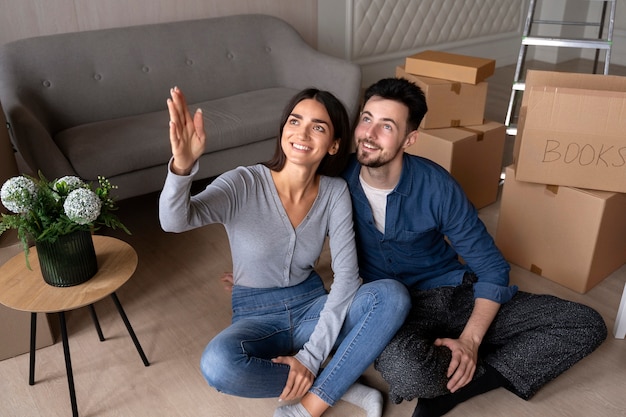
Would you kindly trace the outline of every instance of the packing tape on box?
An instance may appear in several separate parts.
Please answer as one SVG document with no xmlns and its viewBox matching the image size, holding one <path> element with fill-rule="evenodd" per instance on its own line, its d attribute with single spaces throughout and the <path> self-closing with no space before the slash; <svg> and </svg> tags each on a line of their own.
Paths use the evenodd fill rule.
<svg viewBox="0 0 626 417">
<path fill-rule="evenodd" d="M 468 127 L 462 126 L 455 126 L 458 128 L 464 131 L 466 131 L 475 135 L 476 135 L 478 143 L 484 139 L 484 132 L 472 129 Z"/>
<path fill-rule="evenodd" d="M 547 191 L 555 195 L 559 194 L 558 193 L 559 187 L 558 185 L 546 185 L 546 191 Z"/>
<path fill-rule="evenodd" d="M 452 81 L 450 90 L 454 93 L 458 95 L 461 93 L 461 88 L 462 86 L 460 82 L 453 82 Z"/>
<path fill-rule="evenodd" d="M 534 273 L 538 275 L 541 275 L 542 271 L 542 269 L 537 266 L 531 263 L 530 272 Z"/>
</svg>

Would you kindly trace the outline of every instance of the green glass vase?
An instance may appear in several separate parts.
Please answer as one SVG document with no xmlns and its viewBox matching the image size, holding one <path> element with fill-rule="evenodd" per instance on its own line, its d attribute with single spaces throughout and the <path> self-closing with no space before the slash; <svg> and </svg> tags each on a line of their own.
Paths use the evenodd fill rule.
<svg viewBox="0 0 626 417">
<path fill-rule="evenodd" d="M 78 231 L 65 235 L 59 236 L 55 242 L 35 242 L 42 275 L 45 282 L 53 286 L 62 287 L 67 287 L 77 285 L 87 281 L 95 275 L 97 271 L 97 260 L 91 234 L 89 231 Z"/>
</svg>

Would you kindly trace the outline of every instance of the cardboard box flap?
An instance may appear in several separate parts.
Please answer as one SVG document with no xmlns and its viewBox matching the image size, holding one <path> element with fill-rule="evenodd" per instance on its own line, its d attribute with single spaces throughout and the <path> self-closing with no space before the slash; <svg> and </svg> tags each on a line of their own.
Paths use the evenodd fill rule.
<svg viewBox="0 0 626 417">
<path fill-rule="evenodd" d="M 561 87 L 579 89 L 610 91 L 619 91 L 626 92 L 626 77 L 610 75 L 590 74 L 548 71 L 532 70 L 528 70 L 526 74 L 525 87 L 525 91 L 522 98 L 522 107 L 526 105 L 528 98 L 528 93 L 533 87 L 538 86 Z"/>
<path fill-rule="evenodd" d="M 601 136 L 605 134 L 621 136 L 626 132 L 626 92 L 552 87 L 532 87 L 529 96 L 525 127 L 576 133 L 581 132 Z"/>
</svg>

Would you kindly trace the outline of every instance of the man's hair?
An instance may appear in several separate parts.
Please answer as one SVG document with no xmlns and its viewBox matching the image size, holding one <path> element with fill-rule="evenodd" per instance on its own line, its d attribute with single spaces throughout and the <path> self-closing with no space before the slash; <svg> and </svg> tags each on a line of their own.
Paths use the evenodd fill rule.
<svg viewBox="0 0 626 417">
<path fill-rule="evenodd" d="M 334 155 L 326 154 L 322 160 L 316 172 L 321 175 L 332 176 L 339 176 L 347 164 L 350 151 L 351 138 L 349 117 L 345 108 L 341 101 L 330 92 L 313 88 L 307 88 L 296 94 L 285 107 L 281 119 L 279 131 L 274 156 L 268 161 L 262 164 L 275 171 L 281 171 L 286 163 L 286 156 L 282 149 L 281 140 L 284 127 L 294 108 L 302 101 L 306 99 L 312 99 L 322 104 L 325 108 L 330 118 L 334 132 L 334 139 L 339 141 L 339 146 L 337 151 Z"/>
<path fill-rule="evenodd" d="M 402 78 L 386 78 L 378 81 L 367 88 L 364 94 L 363 105 L 372 97 L 377 96 L 386 99 L 396 101 L 405 105 L 408 109 L 407 133 L 418 128 L 428 109 L 427 106 L 425 96 L 420 87 L 406 79 Z"/>
</svg>

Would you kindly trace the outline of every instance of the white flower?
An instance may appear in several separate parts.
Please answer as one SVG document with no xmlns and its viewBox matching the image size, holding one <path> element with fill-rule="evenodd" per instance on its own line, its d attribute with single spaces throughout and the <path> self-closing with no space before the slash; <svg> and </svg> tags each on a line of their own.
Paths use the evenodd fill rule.
<svg viewBox="0 0 626 417">
<path fill-rule="evenodd" d="M 100 214 L 102 203 L 96 193 L 89 189 L 83 188 L 77 188 L 69 193 L 63 205 L 65 213 L 68 217 L 68 218 L 74 222 L 82 225 L 94 222 Z"/>
<path fill-rule="evenodd" d="M 9 210 L 14 213 L 26 213 L 31 210 L 32 206 L 37 194 L 37 186 L 32 180 L 23 176 L 20 176 L 11 178 L 4 183 L 0 191 L 0 197 L 3 205 Z"/>
<path fill-rule="evenodd" d="M 66 186 L 66 192 L 72 191 L 78 188 L 82 188 L 86 185 L 79 177 L 73 176 L 64 176 L 54 181 L 52 187 L 55 191 L 59 192 L 61 187 Z"/>
</svg>

